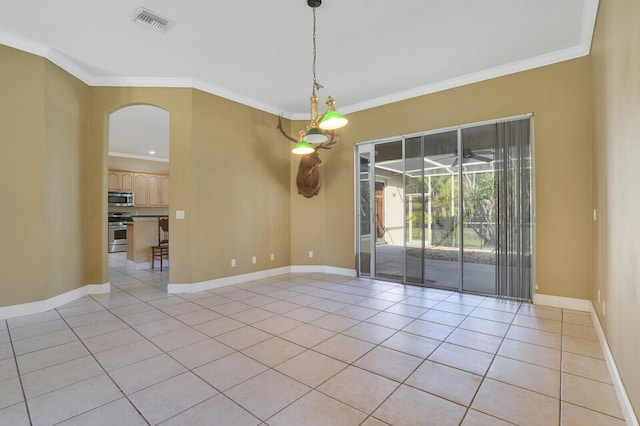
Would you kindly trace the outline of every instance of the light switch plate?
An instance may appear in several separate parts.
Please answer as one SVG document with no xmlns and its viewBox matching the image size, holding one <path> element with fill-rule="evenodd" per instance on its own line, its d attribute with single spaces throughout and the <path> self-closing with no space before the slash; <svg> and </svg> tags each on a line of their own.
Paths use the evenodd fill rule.
<svg viewBox="0 0 640 426">
<path fill-rule="evenodd" d="M 177 210 L 176 213 L 176 219 L 184 219 L 185 217 L 185 211 L 179 210 Z"/>
</svg>

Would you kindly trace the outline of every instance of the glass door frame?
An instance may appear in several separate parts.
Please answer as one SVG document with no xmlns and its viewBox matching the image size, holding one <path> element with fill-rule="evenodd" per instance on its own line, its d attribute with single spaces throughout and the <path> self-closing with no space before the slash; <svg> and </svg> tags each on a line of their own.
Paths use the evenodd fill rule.
<svg viewBox="0 0 640 426">
<path fill-rule="evenodd" d="M 402 159 L 405 155 L 405 148 L 404 137 L 396 137 L 360 143 L 355 145 L 354 166 L 354 182 L 356 182 L 354 194 L 355 218 L 355 239 L 357 270 L 357 276 L 362 276 L 361 271 L 361 221 L 362 217 L 360 212 L 361 184 L 360 158 L 362 154 L 369 154 L 369 168 L 368 172 L 369 190 L 369 212 L 371 236 L 368 249 L 370 257 L 368 278 L 376 278 L 376 247 L 377 239 L 375 236 L 375 229 L 377 217 L 375 199 L 375 183 L 384 180 L 377 177 L 375 171 L 375 146 L 382 144 L 396 142 L 402 142 Z M 402 283 L 406 282 L 406 268 L 403 261 L 403 268 Z M 402 231 L 404 236 L 406 231 L 404 221 Z M 406 192 L 403 178 L 402 193 Z M 402 161 L 402 173 L 404 177 L 404 161 Z M 403 243 L 403 249 L 406 253 L 406 244 Z M 403 202 L 403 218 L 405 213 L 405 207 Z"/>
<path fill-rule="evenodd" d="M 462 135 L 462 129 L 523 119 L 530 119 L 532 124 L 530 128 L 531 182 L 531 236 L 532 263 L 531 274 L 531 301 L 535 292 L 536 274 L 535 270 L 536 260 L 536 231 L 535 160 L 535 146 L 533 112 L 499 119 L 489 120 L 442 128 L 387 138 L 360 142 L 355 144 L 354 163 L 354 182 L 356 182 L 354 196 L 355 243 L 357 266 L 357 275 L 361 277 L 360 258 L 361 250 L 360 227 L 361 215 L 359 211 L 360 201 L 360 154 L 369 152 L 369 182 L 373 182 L 369 187 L 369 191 L 371 227 L 375 226 L 375 159 L 375 146 L 380 144 L 402 141 L 402 173 L 405 174 L 406 140 L 410 138 L 422 137 L 452 131 L 457 131 L 458 160 L 461 166 L 463 164 Z M 464 292 L 463 279 L 464 246 L 460 234 L 463 229 L 463 216 L 460 211 L 458 222 L 459 259 L 458 264 L 459 271 L 458 292 Z M 376 279 L 376 252 L 375 248 L 376 238 L 371 238 L 369 243 L 370 261 L 370 269 L 369 278 Z M 406 238 L 403 238 L 403 250 L 404 254 L 402 283 L 407 283 L 407 270 L 406 257 L 407 249 Z M 463 192 L 461 188 L 458 192 L 458 207 L 462 209 Z M 460 166 L 457 174 L 459 185 L 463 177 L 463 168 Z M 402 195 L 406 197 L 406 181 L 403 176 L 402 183 Z M 406 219 L 406 199 L 402 204 L 402 216 Z M 406 236 L 406 220 L 402 220 L 403 236 Z M 410 282 L 411 285 L 426 285 L 423 283 L 418 283 Z M 374 228 L 371 228 L 373 237 Z"/>
</svg>

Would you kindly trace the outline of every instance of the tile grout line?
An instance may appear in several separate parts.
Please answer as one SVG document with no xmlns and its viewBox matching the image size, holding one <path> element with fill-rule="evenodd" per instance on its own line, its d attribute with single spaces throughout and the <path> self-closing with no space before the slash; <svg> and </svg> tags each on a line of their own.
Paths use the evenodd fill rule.
<svg viewBox="0 0 640 426">
<path fill-rule="evenodd" d="M 4 320 L 9 339 L 13 355 L 14 363 L 20 386 L 23 398 L 23 402 L 27 413 L 27 417 L 30 424 L 33 424 L 31 413 L 27 400 L 26 394 L 24 388 L 22 377 L 18 363 L 13 340 L 10 329 L 7 319 Z"/>
<path fill-rule="evenodd" d="M 395 300 L 392 305 L 387 307 L 383 309 L 377 308 L 372 308 L 364 306 L 357 305 L 365 300 L 375 299 L 375 296 L 361 296 L 365 298 L 365 299 L 358 302 L 348 302 L 346 306 L 359 306 L 364 307 L 368 309 L 372 309 L 377 312 L 373 315 L 364 319 L 358 319 L 356 324 L 354 324 L 348 328 L 337 333 L 332 330 L 328 330 L 335 334 L 333 336 L 315 344 L 314 346 L 308 347 L 303 345 L 299 345 L 300 346 L 304 348 L 303 353 L 307 351 L 315 351 L 313 348 L 321 343 L 334 337 L 339 335 L 343 335 L 344 332 L 363 323 L 381 326 L 383 325 L 378 324 L 367 321 L 380 313 L 387 312 L 392 313 L 396 315 L 405 316 L 401 314 L 396 314 L 387 310 L 395 306 L 404 302 L 409 298 L 416 295 L 412 295 L 400 300 Z M 346 368 L 349 366 L 353 366 L 355 368 L 361 368 L 365 371 L 370 371 L 365 368 L 355 366 L 354 363 L 361 359 L 372 351 L 378 348 L 383 348 L 395 351 L 397 350 L 395 349 L 382 346 L 384 342 L 396 335 L 405 328 L 405 327 L 414 322 L 418 319 L 422 319 L 420 317 L 433 309 L 434 310 L 438 309 L 434 309 L 437 305 L 443 302 L 454 294 L 450 294 L 446 298 L 439 301 L 434 306 L 430 308 L 426 308 L 426 311 L 418 316 L 406 316 L 413 320 L 402 328 L 390 328 L 396 331 L 395 332 L 380 342 L 373 345 L 373 347 L 348 364 Z M 395 382 L 399 383 L 383 402 L 378 405 L 370 414 L 364 413 L 366 416 L 364 422 L 368 419 L 373 417 L 373 413 L 395 392 L 396 392 L 399 387 L 403 385 L 409 386 L 413 388 L 413 386 L 405 384 L 410 376 L 428 360 L 429 355 L 436 351 L 440 347 L 442 346 L 442 343 L 445 343 L 446 339 L 450 337 L 452 333 L 459 329 L 462 330 L 466 330 L 468 329 L 460 329 L 460 323 L 454 327 L 444 339 L 440 340 L 438 344 L 430 353 L 430 354 L 423 358 L 416 368 L 401 382 Z M 155 310 L 162 312 L 167 315 L 171 318 L 176 320 L 193 330 L 199 331 L 193 325 L 186 323 L 172 314 L 168 314 L 160 308 L 152 304 L 154 299 L 145 300 L 141 299 L 136 295 L 132 294 L 121 288 L 118 289 L 130 297 L 137 299 L 137 300 L 150 306 Z M 495 361 L 498 355 L 497 355 L 500 349 L 504 343 L 506 338 L 506 334 L 501 337 L 501 341 L 496 352 L 492 354 L 492 360 L 487 369 L 482 377 L 482 381 L 479 385 L 470 403 L 466 408 L 463 418 L 467 415 L 474 400 L 482 384 L 487 376 L 489 370 Z M 103 305 L 100 301 L 96 300 L 94 301 L 99 304 L 105 308 L 109 312 L 117 318 L 126 323 L 129 328 L 133 328 L 136 333 L 142 336 L 142 338 L 151 343 L 156 347 L 164 354 L 168 355 L 173 359 L 173 358 L 168 352 L 158 346 L 137 330 L 122 319 L 122 317 L 114 313 L 111 309 L 113 308 Z M 343 368 L 319 384 L 314 387 L 310 387 L 309 391 L 308 391 L 284 407 L 271 416 L 275 416 L 277 413 L 281 412 L 289 407 L 297 401 L 303 398 L 314 390 L 318 391 L 317 388 L 344 370 Z M 200 307 L 204 310 L 207 310 L 219 314 L 214 310 L 206 306 L 199 304 L 197 300 L 192 300 L 190 299 L 180 298 L 184 301 L 180 303 L 192 303 Z M 261 293 L 252 291 L 252 288 L 258 287 L 256 286 L 252 287 L 248 287 L 244 288 L 242 287 L 238 287 L 238 290 L 242 290 L 247 291 L 253 293 L 258 296 L 262 296 L 269 297 L 269 292 L 265 293 Z M 479 317 L 471 317 L 471 315 L 476 309 L 480 307 L 479 305 L 475 305 L 473 309 L 469 313 L 465 315 L 465 319 L 470 318 L 478 318 L 483 320 L 492 321 L 496 320 Z M 398 294 L 392 291 L 395 290 L 399 287 L 391 287 L 384 291 L 378 292 L 377 291 L 376 295 L 380 295 L 384 293 Z M 296 341 L 289 340 L 279 335 L 268 332 L 271 337 L 268 339 L 274 338 L 274 337 L 283 339 L 297 345 Z M 266 365 L 267 369 L 265 372 L 271 370 L 279 373 L 280 372 L 274 368 L 292 358 L 288 358 L 288 359 L 277 364 L 272 367 Z M 300 324 L 296 328 L 305 325 L 310 325 L 318 327 L 305 320 L 299 320 L 295 318 L 290 318 L 300 322 Z M 362 412 L 362 411 L 357 409 L 342 401 L 340 401 L 333 397 L 320 392 L 324 395 L 347 406 L 357 410 L 357 411 Z M 297 284 L 301 286 L 308 286 L 315 287 L 321 290 L 323 287 L 311 285 L 309 282 L 304 283 L 298 283 L 291 281 L 292 283 Z M 322 280 L 324 284 L 331 287 L 340 285 L 342 283 L 335 283 L 330 281 L 326 281 Z M 341 314 L 337 314 L 334 312 L 319 310 L 325 313 L 323 316 L 316 318 L 317 319 L 325 317 L 332 314 L 342 316 Z M 205 380 L 196 374 L 188 367 L 176 359 L 174 359 L 176 361 L 185 367 L 186 367 L 187 371 L 191 372 L 201 379 Z M 229 300 L 225 304 L 234 302 L 243 303 L 242 300 L 244 299 L 232 299 L 226 298 Z M 262 309 L 262 305 L 255 306 L 253 305 L 246 305 L 251 306 L 245 310 L 258 309 Z M 249 327 L 253 327 L 253 323 L 246 323 L 243 321 L 239 321 L 244 325 L 240 328 Z M 318 297 L 323 300 L 336 301 L 335 299 L 331 299 L 323 296 L 312 296 L 314 297 Z M 208 338 L 213 340 L 223 345 L 225 344 L 219 341 L 215 337 L 207 335 Z M 177 416 L 181 414 L 185 411 L 198 405 L 205 401 L 201 401 L 201 402 L 181 412 L 174 415 L 173 417 Z M 304 308 L 317 309 L 307 305 L 299 305 L 297 309 Z M 158 288 L 153 285 L 145 282 L 136 278 L 135 279 L 146 285 L 148 285 L 157 289 Z M 509 326 L 513 325 L 513 323 L 519 312 L 515 312 L 513 317 Z M 286 317 L 286 315 L 271 312 L 277 317 Z M 218 296 L 225 297 L 224 294 L 211 293 L 213 297 Z M 236 320 L 228 315 L 223 315 L 220 317 L 234 320 Z M 286 301 L 286 300 L 297 296 L 292 296 L 285 299 L 278 299 L 278 301 Z M 286 374 L 283 375 L 297 382 L 297 380 L 290 376 Z M 336 290 L 342 294 L 352 294 L 356 295 L 355 293 L 343 292 Z M 388 377 L 374 372 L 370 372 L 384 378 Z M 230 348 L 234 350 L 234 353 L 242 353 L 241 350 L 237 350 L 233 348 Z M 561 333 L 561 344 L 564 336 L 563 330 L 562 328 Z M 460 346 L 464 348 L 468 347 L 458 345 L 455 343 L 447 342 L 453 345 Z M 311 292 L 301 293 L 300 292 L 299 296 L 306 295 Z M 436 395 L 436 397 L 444 399 L 450 401 L 442 396 Z M 564 353 L 561 346 L 561 361 Z M 364 286 L 350 286 L 356 288 L 364 288 Z M 562 379 L 562 365 L 560 368 L 561 381 Z M 235 400 L 231 399 L 236 405 L 240 406 Z M 258 342 L 248 347 L 257 345 L 262 342 Z M 420 389 L 421 391 L 434 395 L 427 391 Z M 224 392 L 218 392 L 228 398 Z M 284 287 L 277 287 L 283 290 L 287 289 Z M 63 318 L 68 327 L 69 325 L 64 317 Z M 467 331 L 478 333 L 477 331 L 471 330 Z M 261 362 L 257 360 L 249 356 L 249 358 L 253 359 L 258 362 Z M 496 309 L 490 308 L 485 308 L 499 311 L 501 311 Z M 338 360 L 334 358 L 332 356 L 328 356 L 329 358 Z M 255 415 L 248 410 L 246 410 L 250 413 L 255 417 Z M 17 362 L 15 355 L 15 349 L 14 352 L 14 358 Z M 94 355 L 90 350 L 89 352 L 92 356 Z M 362 339 L 355 337 L 351 337 L 360 340 Z M 86 348 L 82 339 L 80 340 Z M 400 353 L 406 353 L 401 351 L 396 351 Z M 206 400 L 208 400 L 215 397 L 215 395 L 210 398 Z M 373 342 L 367 342 L 365 339 L 364 341 L 371 344 Z M 562 394 L 560 396 L 560 405 L 561 401 Z M 479 350 L 474 348 L 469 348 L 467 349 L 472 349 Z M 320 279 L 316 279 L 316 281 L 321 281 Z M 457 303 L 452 301 L 448 303 Z M 79 338 L 73 329 L 72 329 L 78 338 Z M 235 387 L 241 383 L 234 385 Z M 25 398 L 25 406 L 26 404 L 26 396 Z M 172 305 L 167 305 L 168 308 Z M 418 336 L 425 337 L 420 335 L 415 335 Z M 127 306 L 126 304 L 121 307 Z M 337 297 L 335 295 L 331 297 Z M 349 316 L 344 318 L 350 318 Z M 495 322 L 501 322 L 500 320 Z M 293 358 L 298 355 L 294 355 Z M 460 371 L 466 371 L 465 369 Z M 162 381 L 170 380 L 166 379 Z M 215 386 L 211 386 L 215 389 Z M 23 395 L 24 393 L 24 387 L 23 389 Z M 273 292 L 278 291 L 277 289 Z M 381 300 L 386 300 L 384 299 L 378 299 Z M 445 310 L 441 312 L 446 312 Z M 318 328 L 323 328 L 322 326 Z M 436 362 L 435 360 L 431 362 Z M 451 368 L 456 368 L 455 366 Z M 134 404 L 135 409 L 137 409 Z M 564 321 L 561 322 L 564 324 Z M 344 362 L 339 360 L 337 361 Z M 264 373 L 263 372 L 257 375 Z M 261 329 L 255 328 L 259 330 Z"/>
<path fill-rule="evenodd" d="M 95 355 L 86 345 L 82 338 L 78 336 L 75 330 L 70 326 L 65 318 L 61 316 L 63 320 L 71 330 L 78 339 L 83 346 L 94 360 L 100 367 L 108 378 L 127 400 L 144 421 L 150 426 L 150 423 L 143 415 L 139 410 L 137 406 L 132 402 L 127 394 L 123 391 L 119 385 L 113 378 L 110 374 L 103 366 L 95 356 Z M 95 407 L 66 419 L 61 420 L 65 421 L 70 419 L 81 415 L 91 411 L 97 408 L 102 407 L 111 403 L 118 400 L 114 399 L 103 404 L 98 407 Z M 64 387 L 59 389 L 63 389 L 66 387 L 74 385 L 75 383 Z M 107 308 L 112 315 L 116 315 L 111 312 L 108 308 Z M 76 383 L 81 383 L 81 381 Z"/>
</svg>

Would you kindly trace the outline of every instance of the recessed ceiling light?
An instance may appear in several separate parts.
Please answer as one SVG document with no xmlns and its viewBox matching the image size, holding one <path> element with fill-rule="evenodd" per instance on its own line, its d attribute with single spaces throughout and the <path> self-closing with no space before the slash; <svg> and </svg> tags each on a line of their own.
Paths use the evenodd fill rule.
<svg viewBox="0 0 640 426">
<path fill-rule="evenodd" d="M 149 151 L 149 154 L 153 155 L 157 152 L 154 151 Z"/>
</svg>

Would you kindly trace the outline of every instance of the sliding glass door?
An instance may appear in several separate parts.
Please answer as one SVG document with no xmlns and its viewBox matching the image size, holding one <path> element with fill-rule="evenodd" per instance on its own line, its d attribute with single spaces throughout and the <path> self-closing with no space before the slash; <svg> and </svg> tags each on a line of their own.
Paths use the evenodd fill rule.
<svg viewBox="0 0 640 426">
<path fill-rule="evenodd" d="M 532 217 L 530 116 L 518 119 L 464 126 L 394 140 L 360 144 L 357 149 L 359 171 L 358 200 L 359 275 L 441 288 L 526 299 L 531 297 L 533 238 Z"/>
<path fill-rule="evenodd" d="M 424 182 L 424 194 L 427 204 L 423 223 L 425 237 L 424 260 L 423 265 L 424 277 L 421 283 L 456 290 L 460 289 L 461 281 L 461 276 L 459 268 L 461 239 L 459 234 L 460 204 L 458 141 L 458 132 L 456 130 L 426 135 L 422 139 Z"/>
<path fill-rule="evenodd" d="M 373 238 L 372 239 L 371 214 L 372 210 L 370 178 L 371 174 L 371 146 L 360 146 L 357 151 L 357 176 L 358 190 L 357 213 L 358 219 L 357 223 L 358 243 L 359 250 L 358 257 L 358 265 L 359 275 L 366 277 L 371 276 L 371 249 Z"/>
<path fill-rule="evenodd" d="M 460 160 L 462 165 L 461 174 L 461 195 L 463 210 L 461 234 L 462 244 L 462 258 L 463 290 L 480 293 L 496 294 L 496 224 L 496 181 L 494 177 L 495 155 L 493 146 L 495 135 L 495 124 L 487 125 L 461 129 L 462 154 Z"/>
</svg>

